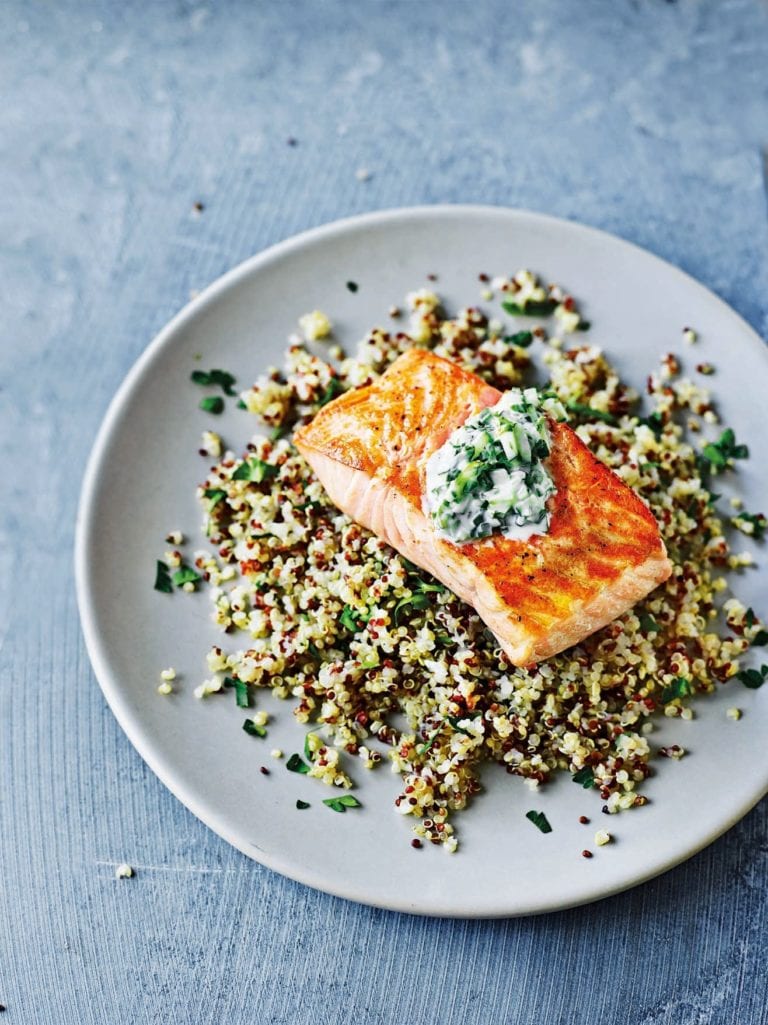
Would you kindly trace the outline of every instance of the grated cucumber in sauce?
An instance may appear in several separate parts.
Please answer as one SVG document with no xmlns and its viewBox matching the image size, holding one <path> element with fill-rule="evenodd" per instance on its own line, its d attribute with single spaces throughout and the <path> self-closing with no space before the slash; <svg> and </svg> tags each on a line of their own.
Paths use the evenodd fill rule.
<svg viewBox="0 0 768 1025">
<path fill-rule="evenodd" d="M 443 446 L 432 455 L 426 464 L 426 507 L 439 534 L 450 540 L 461 543 L 499 534 L 511 539 L 524 540 L 535 534 L 545 534 L 550 526 L 546 502 L 557 490 L 544 462 L 551 451 L 546 415 L 559 420 L 566 419 L 565 411 L 557 398 L 550 393 L 541 394 L 534 389 L 511 388 L 494 404 L 471 417 L 451 434 Z"/>
</svg>

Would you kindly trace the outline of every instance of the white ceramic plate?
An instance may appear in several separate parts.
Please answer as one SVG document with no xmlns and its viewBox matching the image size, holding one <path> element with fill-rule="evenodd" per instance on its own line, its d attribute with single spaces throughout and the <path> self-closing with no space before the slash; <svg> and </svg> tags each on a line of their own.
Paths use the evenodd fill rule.
<svg viewBox="0 0 768 1025">
<path fill-rule="evenodd" d="M 191 690 L 205 675 L 204 652 L 223 637 L 211 624 L 206 594 L 166 596 L 153 590 L 154 560 L 163 556 L 165 533 L 179 527 L 201 548 L 200 513 L 193 492 L 207 465 L 197 454 L 201 430 L 215 426 L 238 452 L 257 426 L 231 399 L 218 421 L 197 409 L 201 393 L 188 379 L 195 366 L 227 368 L 244 388 L 268 365 L 281 363 L 286 338 L 301 313 L 319 307 L 330 314 L 342 343 L 352 344 L 374 323 L 387 323 L 387 310 L 433 274 L 449 309 L 480 303 L 478 273 L 511 273 L 525 265 L 574 292 L 593 325 L 589 340 L 602 346 L 639 388 L 661 354 L 673 350 L 690 366 L 706 359 L 718 366 L 713 384 L 724 421 L 753 446 L 753 457 L 738 468 L 747 509 L 768 511 L 768 497 L 759 450 L 768 382 L 768 351 L 754 332 L 724 303 L 684 274 L 650 254 L 607 234 L 544 216 L 504 209 L 456 206 L 399 210 L 362 216 L 307 232 L 250 259 L 213 284 L 163 330 L 132 369 L 109 409 L 86 472 L 79 517 L 76 560 L 79 602 L 86 640 L 97 677 L 116 717 L 142 756 L 179 799 L 216 832 L 252 858 L 303 883 L 358 901 L 409 912 L 470 917 L 521 915 L 588 902 L 644 881 L 691 856 L 740 819 L 768 789 L 768 690 L 749 691 L 736 681 L 696 705 L 695 721 L 663 721 L 654 743 L 681 743 L 691 754 L 679 762 L 661 760 L 646 789 L 650 805 L 609 819 L 600 814 L 600 799 L 564 778 L 535 794 L 523 783 L 490 766 L 485 774 L 486 791 L 456 821 L 462 846 L 452 857 L 438 848 L 411 849 L 409 823 L 392 810 L 398 782 L 385 767 L 373 774 L 354 767 L 363 808 L 341 816 L 323 806 L 324 786 L 289 772 L 268 754 L 273 747 L 300 751 L 305 731 L 293 721 L 290 703 L 259 695 L 258 703 L 275 717 L 264 742 L 245 735 L 231 695 L 198 702 Z M 761 569 L 748 571 L 735 585 L 739 596 L 765 614 Z M 159 669 L 170 664 L 179 671 L 178 694 L 164 699 L 156 693 Z M 609 827 L 616 840 L 589 861 L 579 856 L 600 827 Z M 554 832 L 543 836 L 523 816 L 530 808 L 545 810 Z M 684 325 L 696 327 L 701 340 L 690 350 L 681 343 Z M 745 710 L 739 723 L 724 716 L 731 704 Z M 311 809 L 296 811 L 299 797 L 311 801 Z M 350 278 L 360 286 L 354 295 L 344 285 Z M 579 825 L 579 814 L 590 815 L 591 826 Z"/>
</svg>

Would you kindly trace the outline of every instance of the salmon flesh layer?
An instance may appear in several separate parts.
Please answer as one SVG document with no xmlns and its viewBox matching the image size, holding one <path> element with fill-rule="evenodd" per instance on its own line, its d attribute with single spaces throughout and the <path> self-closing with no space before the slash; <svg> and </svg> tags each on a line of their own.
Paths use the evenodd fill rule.
<svg viewBox="0 0 768 1025">
<path fill-rule="evenodd" d="M 549 499 L 550 525 L 548 532 L 520 542 L 497 535 L 459 545 L 440 537 L 423 509 L 426 461 L 468 417 L 497 402 L 502 394 L 471 373 L 426 351 L 414 348 L 397 359 L 375 384 L 346 393 L 322 408 L 309 424 L 297 430 L 293 439 L 337 507 L 431 574 L 476 609 L 514 665 L 529 665 L 571 646 L 623 613 L 668 577 L 672 569 L 655 519 L 644 503 L 619 477 L 597 460 L 566 424 L 548 420 L 552 448 L 547 465 L 558 491 Z"/>
</svg>

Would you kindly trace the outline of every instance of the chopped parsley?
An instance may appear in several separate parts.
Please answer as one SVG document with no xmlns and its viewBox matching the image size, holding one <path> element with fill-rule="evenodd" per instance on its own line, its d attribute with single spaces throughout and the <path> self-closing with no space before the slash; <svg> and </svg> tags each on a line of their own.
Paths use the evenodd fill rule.
<svg viewBox="0 0 768 1025">
<path fill-rule="evenodd" d="M 154 589 L 164 593 L 173 593 L 173 587 L 168 566 L 163 561 L 157 560 L 156 565 L 156 575 L 154 585 Z"/>
<path fill-rule="evenodd" d="M 638 615 L 641 630 L 645 633 L 657 633 L 660 631 L 660 627 L 653 617 L 648 613 L 643 612 Z"/>
<path fill-rule="evenodd" d="M 740 512 L 738 515 L 731 518 L 731 522 L 735 527 L 748 536 L 752 537 L 756 540 L 762 540 L 768 527 L 768 518 L 762 513 L 753 514 L 746 512 Z"/>
<path fill-rule="evenodd" d="M 267 736 L 267 731 L 265 727 L 258 725 L 251 719 L 246 719 L 243 723 L 242 729 L 249 735 L 263 738 Z"/>
<path fill-rule="evenodd" d="M 345 605 L 338 621 L 348 630 L 353 633 L 359 632 L 370 617 L 371 612 L 367 610 L 364 613 L 354 609 L 349 605 Z"/>
<path fill-rule="evenodd" d="M 286 763 L 286 769 L 289 771 L 301 774 L 308 774 L 310 771 L 310 766 L 306 764 L 298 753 L 293 753 Z"/>
<path fill-rule="evenodd" d="M 250 695 L 247 683 L 235 677 L 226 677 L 224 681 L 224 686 L 228 688 L 233 688 L 235 692 L 236 703 L 239 708 L 250 708 Z"/>
<path fill-rule="evenodd" d="M 411 612 L 425 609 L 429 607 L 431 603 L 426 593 L 421 593 L 417 592 L 410 596 L 402 599 L 397 603 L 393 611 L 393 616 L 395 623 L 399 625 L 400 621 L 400 614 L 407 610 Z"/>
<path fill-rule="evenodd" d="M 216 506 L 227 497 L 227 493 L 221 489 L 205 489 L 203 493 L 204 496 L 208 501 L 207 513 L 212 513 Z"/>
<path fill-rule="evenodd" d="M 172 581 L 175 586 L 180 587 L 187 583 L 191 583 L 195 584 L 201 581 L 202 577 L 193 568 L 186 566 L 182 566 L 172 575 Z"/>
<path fill-rule="evenodd" d="M 531 810 L 526 813 L 526 818 L 530 821 L 544 834 L 552 832 L 552 828 L 545 814 L 539 811 Z"/>
<path fill-rule="evenodd" d="M 310 808 L 310 803 L 299 799 L 296 802 L 296 808 L 299 810 L 304 810 Z"/>
<path fill-rule="evenodd" d="M 567 410 L 572 413 L 579 416 L 584 416 L 590 419 L 594 419 L 599 420 L 610 425 L 618 425 L 619 421 L 616 416 L 608 412 L 596 409 L 587 404 L 580 403 L 575 401 L 567 401 L 564 405 Z"/>
<path fill-rule="evenodd" d="M 572 781 L 580 785 L 585 789 L 593 788 L 597 786 L 592 768 L 588 766 L 586 766 L 576 772 L 572 777 Z"/>
<path fill-rule="evenodd" d="M 759 689 L 763 684 L 768 674 L 768 666 L 763 665 L 758 669 L 747 669 L 742 671 L 737 674 L 737 678 L 749 689 Z"/>
<path fill-rule="evenodd" d="M 322 407 L 344 392 L 344 388 L 338 378 L 332 377 L 329 382 L 324 391 L 318 399 L 318 405 Z"/>
<path fill-rule="evenodd" d="M 346 287 L 350 292 L 355 293 L 358 291 L 358 284 L 354 281 L 351 280 L 346 282 Z"/>
<path fill-rule="evenodd" d="M 344 813 L 347 808 L 352 808 L 361 807 L 361 803 L 352 795 L 344 795 L 337 798 L 324 799 L 322 803 L 336 812 Z"/>
<path fill-rule="evenodd" d="M 667 704 L 676 699 L 690 696 L 693 692 L 692 686 L 691 682 L 682 677 L 678 677 L 671 683 L 663 688 L 661 698 L 663 704 Z"/>
<path fill-rule="evenodd" d="M 276 476 L 279 470 L 277 466 L 268 463 L 255 457 L 251 457 L 240 464 L 231 476 L 233 480 L 261 483 L 266 479 Z"/>
<path fill-rule="evenodd" d="M 220 386 L 226 395 L 230 396 L 234 396 L 236 392 L 233 386 L 237 380 L 232 374 L 220 369 L 213 369 L 209 371 L 196 370 L 191 373 L 191 380 L 195 383 L 201 386 Z"/>
<path fill-rule="evenodd" d="M 219 396 L 207 396 L 201 400 L 199 406 L 201 410 L 217 415 L 222 413 L 225 407 L 224 400 Z"/>
<path fill-rule="evenodd" d="M 701 453 L 702 457 L 713 467 L 717 469 L 725 468 L 732 460 L 748 458 L 749 450 L 746 444 L 736 444 L 735 434 L 731 428 L 727 428 L 722 433 L 718 441 L 706 444 Z"/>
<path fill-rule="evenodd" d="M 514 345 L 521 348 L 527 348 L 532 344 L 534 336 L 532 332 L 528 330 L 523 330 L 507 336 L 503 339 L 505 343 Z"/>
<path fill-rule="evenodd" d="M 658 440 L 661 436 L 665 423 L 663 415 L 659 411 L 654 411 L 648 415 L 648 417 L 639 419 L 639 423 L 649 427 L 652 431 Z"/>
<path fill-rule="evenodd" d="M 502 301 L 502 307 L 504 311 L 511 315 L 517 316 L 521 315 L 547 317 L 553 313 L 558 304 L 556 300 L 548 298 L 543 300 L 526 300 L 522 304 L 509 300 Z"/>
</svg>

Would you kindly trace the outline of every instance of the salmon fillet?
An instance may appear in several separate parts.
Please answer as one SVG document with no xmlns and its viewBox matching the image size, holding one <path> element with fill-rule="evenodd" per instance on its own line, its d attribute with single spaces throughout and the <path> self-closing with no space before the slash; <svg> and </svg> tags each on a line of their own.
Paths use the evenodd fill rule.
<svg viewBox="0 0 768 1025">
<path fill-rule="evenodd" d="M 642 500 L 613 472 L 598 461 L 567 424 L 548 420 L 552 448 L 546 464 L 558 490 L 549 500 L 550 530 L 521 542 L 496 535 L 458 545 L 439 536 L 424 509 L 425 462 L 467 418 L 496 403 L 502 394 L 473 374 L 425 350 L 413 349 L 398 358 L 375 384 L 348 392 L 323 407 L 309 424 L 295 431 L 294 441 L 337 506 L 473 606 L 515 665 L 529 665 L 571 646 L 623 613 L 669 576 L 672 569 L 656 521 Z"/>
</svg>

